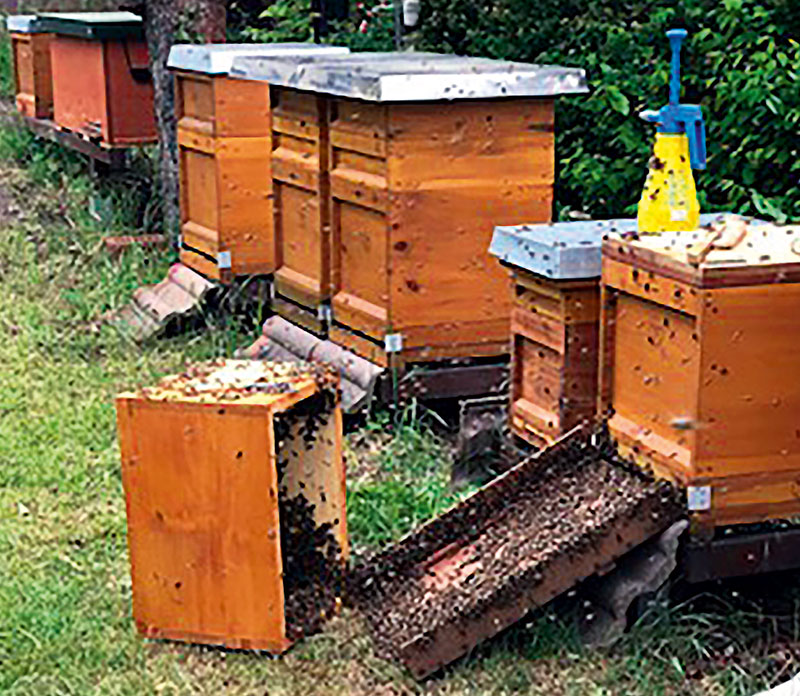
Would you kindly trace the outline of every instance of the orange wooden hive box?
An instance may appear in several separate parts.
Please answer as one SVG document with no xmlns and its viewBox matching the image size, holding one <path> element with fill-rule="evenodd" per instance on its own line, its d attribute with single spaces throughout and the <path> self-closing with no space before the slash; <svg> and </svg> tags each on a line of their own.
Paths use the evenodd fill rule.
<svg viewBox="0 0 800 696">
<path fill-rule="evenodd" d="M 48 119 L 53 117 L 53 99 L 50 51 L 51 34 L 41 28 L 35 15 L 14 15 L 6 18 L 7 28 L 10 34 L 14 67 L 14 83 L 16 108 L 24 116 L 33 118 Z"/>
<path fill-rule="evenodd" d="M 304 634 L 312 632 L 338 607 L 343 564 L 348 554 L 345 514 L 345 484 L 341 439 L 342 428 L 335 376 L 324 367 L 307 364 L 229 360 L 195 366 L 184 374 L 163 379 L 157 386 L 117 396 L 117 410 L 133 589 L 133 613 L 138 628 L 145 636 L 280 652 Z"/>
<path fill-rule="evenodd" d="M 536 225 L 500 226 L 495 229 L 490 252 L 509 268 L 512 276 L 511 349 L 512 361 L 509 418 L 512 432 L 536 447 L 551 444 L 584 420 L 594 419 L 597 400 L 601 251 L 602 239 L 609 231 L 636 227 L 636 220 L 607 220 Z"/>
<path fill-rule="evenodd" d="M 264 82 L 232 79 L 229 74 L 234 58 L 247 55 L 292 56 L 336 55 L 349 52 L 346 48 L 297 43 L 283 44 L 237 44 L 177 45 L 170 50 L 169 65 L 175 72 L 181 195 L 182 232 L 181 261 L 208 277 L 227 282 L 238 275 L 272 274 L 275 269 L 275 249 L 273 221 L 271 158 L 272 146 L 269 85 Z"/>
<path fill-rule="evenodd" d="M 52 32 L 51 55 L 53 82 L 54 120 L 59 127 L 111 146 L 124 146 L 154 142 L 157 136 L 153 108 L 153 87 L 149 69 L 149 60 L 140 17 L 129 12 L 99 12 L 95 13 L 46 13 L 38 15 L 41 29 Z"/>
<path fill-rule="evenodd" d="M 273 83 L 273 170 L 278 270 L 275 275 L 276 310 L 287 318 L 324 332 L 329 324 L 332 340 L 381 365 L 415 361 L 507 353 L 510 304 L 505 273 L 486 254 L 494 223 L 549 220 L 551 212 L 554 159 L 553 108 L 556 94 L 585 92 L 583 71 L 432 54 L 366 53 L 302 63 L 246 58 L 234 64 L 245 75 Z"/>
<path fill-rule="evenodd" d="M 631 240 L 609 239 L 603 245 L 601 349 L 603 353 L 601 388 L 602 407 L 612 413 L 608 426 L 624 452 L 687 486 L 689 507 L 699 528 L 707 531 L 716 526 L 800 515 L 800 430 L 797 415 L 800 411 L 800 314 L 800 228 L 752 225 L 738 219 L 692 233 L 671 233 Z"/>
</svg>

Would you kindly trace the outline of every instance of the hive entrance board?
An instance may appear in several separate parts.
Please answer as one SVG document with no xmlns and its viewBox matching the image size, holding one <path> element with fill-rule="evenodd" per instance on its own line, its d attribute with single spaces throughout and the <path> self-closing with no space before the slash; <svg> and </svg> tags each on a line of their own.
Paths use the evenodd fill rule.
<svg viewBox="0 0 800 696">
<path fill-rule="evenodd" d="M 344 472 L 341 451 L 341 418 L 337 403 L 336 378 L 320 366 L 228 360 L 193 367 L 184 374 L 164 379 L 157 386 L 118 396 L 118 423 L 128 518 L 128 533 L 133 585 L 133 612 L 138 628 L 145 636 L 282 652 L 297 638 L 318 629 L 322 621 L 335 610 L 340 592 L 342 564 L 347 555 Z"/>
<path fill-rule="evenodd" d="M 352 575 L 352 590 L 382 654 L 402 661 L 418 679 L 427 676 L 524 616 L 531 609 L 541 606 L 674 522 L 682 513 L 675 488 L 663 481 L 655 481 L 634 468 L 609 461 L 615 454 L 609 444 L 593 444 L 588 431 L 576 430 L 557 443 L 520 464 L 460 504 L 356 569 Z"/>
</svg>

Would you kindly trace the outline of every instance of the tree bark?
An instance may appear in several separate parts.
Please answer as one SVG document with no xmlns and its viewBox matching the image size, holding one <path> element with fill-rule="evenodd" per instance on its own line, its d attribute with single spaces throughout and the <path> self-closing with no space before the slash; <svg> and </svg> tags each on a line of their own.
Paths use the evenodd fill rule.
<svg viewBox="0 0 800 696">
<path fill-rule="evenodd" d="M 150 65 L 154 88 L 154 109 L 159 137 L 158 150 L 158 180 L 162 203 L 162 216 L 164 231 L 172 239 L 177 239 L 180 228 L 178 152 L 177 141 L 174 79 L 167 67 L 169 52 L 183 19 L 188 20 L 184 28 L 204 42 L 225 42 L 226 3 L 222 0 L 146 0 L 140 6 L 150 58 Z"/>
</svg>

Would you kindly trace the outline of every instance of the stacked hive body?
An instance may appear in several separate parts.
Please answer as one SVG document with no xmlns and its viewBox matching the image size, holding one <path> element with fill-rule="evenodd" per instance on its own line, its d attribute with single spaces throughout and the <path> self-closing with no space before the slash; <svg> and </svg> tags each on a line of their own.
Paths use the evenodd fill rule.
<svg viewBox="0 0 800 696">
<path fill-rule="evenodd" d="M 581 422 L 594 416 L 597 398 L 600 252 L 603 236 L 610 230 L 634 226 L 636 221 L 613 220 L 598 222 L 561 223 L 553 225 L 528 225 L 496 228 L 489 251 L 510 267 L 514 283 L 511 322 L 512 377 L 510 387 L 510 423 L 513 433 L 537 446 L 549 444 Z"/>
<path fill-rule="evenodd" d="M 149 70 L 149 60 L 140 17 L 126 12 L 103 12 L 99 13 L 59 13 L 39 15 L 38 24 L 42 30 L 52 32 L 51 55 L 53 82 L 54 119 L 58 127 L 110 146 L 123 146 L 156 141 L 156 132 L 153 111 L 153 88 Z"/>
<path fill-rule="evenodd" d="M 53 114 L 53 94 L 50 49 L 51 35 L 41 28 L 34 15 L 18 15 L 7 17 L 7 27 L 11 38 L 14 66 L 15 98 L 17 110 L 23 115 L 30 118 L 49 119 Z"/>
<path fill-rule="evenodd" d="M 800 322 L 797 317 L 800 298 L 800 229 L 749 225 L 735 220 L 693 233 L 670 233 L 633 240 L 610 239 L 603 244 L 603 295 L 601 348 L 605 353 L 601 391 L 604 404 L 614 412 L 608 425 L 625 452 L 688 486 L 690 506 L 700 527 L 796 516 L 800 511 L 800 431 L 796 420 L 800 404 Z"/>
<path fill-rule="evenodd" d="M 117 400 L 118 424 L 128 516 L 128 537 L 132 571 L 134 617 L 143 635 L 281 652 L 303 633 L 312 632 L 337 607 L 343 559 L 347 556 L 344 473 L 341 446 L 341 422 L 335 377 L 323 369 L 305 364 L 266 363 L 259 361 L 225 361 L 193 367 L 188 373 L 163 380 L 155 387 L 120 395 Z"/>
<path fill-rule="evenodd" d="M 592 419 L 596 413 L 599 359 L 601 249 L 603 240 L 609 234 L 629 235 L 637 233 L 637 222 L 630 219 L 609 220 L 505 227 L 496 227 L 489 251 L 511 270 L 514 283 L 511 322 L 512 352 L 512 376 L 510 386 L 510 426 L 515 434 L 536 446 L 550 443 L 583 421 Z M 707 225 L 730 218 L 728 213 L 701 215 L 701 224 Z"/>
<path fill-rule="evenodd" d="M 181 261 L 209 277 L 224 281 L 240 275 L 271 274 L 275 269 L 271 167 L 272 127 L 269 86 L 263 82 L 230 79 L 228 75 L 233 59 L 242 55 L 307 56 L 347 53 L 347 49 L 309 44 L 222 44 L 218 45 L 180 45 L 172 48 L 168 65 L 176 72 L 176 96 L 180 161 L 182 233 Z"/>
<path fill-rule="evenodd" d="M 321 332 L 329 326 L 332 340 L 383 366 L 464 356 L 499 355 L 507 352 L 509 304 L 506 278 L 486 254 L 493 224 L 550 219 L 553 176 L 553 101 L 557 94 L 585 91 L 582 71 L 433 54 L 356 54 L 307 64 L 248 58 L 235 62 L 234 73 L 270 82 L 273 86 L 273 171 L 276 211 L 277 266 L 275 286 L 278 311 L 289 319 Z"/>
</svg>

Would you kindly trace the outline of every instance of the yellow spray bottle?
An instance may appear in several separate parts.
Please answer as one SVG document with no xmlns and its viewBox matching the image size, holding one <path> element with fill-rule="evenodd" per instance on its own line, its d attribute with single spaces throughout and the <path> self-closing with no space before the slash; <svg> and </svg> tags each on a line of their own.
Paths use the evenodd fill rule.
<svg viewBox="0 0 800 696">
<path fill-rule="evenodd" d="M 640 233 L 651 234 L 667 231 L 687 231 L 696 229 L 699 224 L 699 209 L 692 169 L 704 169 L 706 164 L 705 131 L 704 120 L 700 106 L 680 104 L 680 55 L 681 43 L 688 33 L 682 29 L 674 29 L 667 32 L 672 50 L 669 103 L 657 111 L 644 111 L 640 113 L 640 118 L 658 125 L 653 156 L 649 163 L 649 171 L 638 208 L 638 226 Z"/>
</svg>

